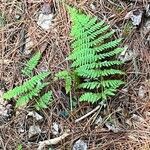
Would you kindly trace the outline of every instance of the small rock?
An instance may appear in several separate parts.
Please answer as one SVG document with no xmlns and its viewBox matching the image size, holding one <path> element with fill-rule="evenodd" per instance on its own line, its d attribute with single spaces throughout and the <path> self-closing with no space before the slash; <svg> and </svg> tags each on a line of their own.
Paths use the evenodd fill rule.
<svg viewBox="0 0 150 150">
<path fill-rule="evenodd" d="M 34 111 L 32 111 L 28 113 L 27 116 L 28 117 L 29 116 L 34 118 L 38 121 L 42 121 L 43 119 L 43 117 L 36 112 Z"/>
<path fill-rule="evenodd" d="M 53 124 L 51 128 L 53 135 L 58 135 L 60 132 L 60 126 L 57 122 L 53 122 Z"/>
<path fill-rule="evenodd" d="M 30 138 L 36 135 L 41 133 L 41 130 L 39 126 L 30 126 L 28 134 L 29 139 Z"/>
<path fill-rule="evenodd" d="M 15 17 L 16 20 L 18 20 L 22 17 L 20 15 L 16 14 Z"/>
<path fill-rule="evenodd" d="M 87 143 L 86 143 L 82 140 L 80 139 L 78 140 L 74 143 L 73 148 L 72 150 L 87 150 Z"/>
<path fill-rule="evenodd" d="M 45 14 L 41 13 L 39 16 L 37 24 L 43 29 L 45 30 L 49 30 L 52 23 L 52 19 L 54 15 L 52 14 Z"/>
</svg>

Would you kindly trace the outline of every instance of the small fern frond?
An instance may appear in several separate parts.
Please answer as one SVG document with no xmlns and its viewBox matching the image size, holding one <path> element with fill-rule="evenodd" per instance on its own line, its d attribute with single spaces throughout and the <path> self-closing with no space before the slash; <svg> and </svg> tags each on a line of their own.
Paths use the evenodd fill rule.
<svg viewBox="0 0 150 150">
<path fill-rule="evenodd" d="M 112 51 L 105 53 L 97 55 L 99 56 L 99 60 L 106 59 L 107 57 L 111 57 L 116 55 L 122 52 L 122 48 L 117 48 Z"/>
<path fill-rule="evenodd" d="M 79 76 L 86 78 L 92 78 L 90 79 L 94 78 L 92 79 L 102 77 L 106 76 L 105 77 L 107 76 L 120 74 L 118 75 L 121 75 L 125 73 L 119 70 L 113 69 L 96 70 L 94 69 L 86 70 L 85 68 L 84 70 L 79 68 L 75 70 L 77 71 L 75 72 L 77 72 Z"/>
<path fill-rule="evenodd" d="M 124 84 L 124 82 L 120 80 L 104 80 L 102 81 L 91 81 L 83 83 L 80 84 L 78 88 L 90 89 L 90 90 L 94 89 L 105 88 L 114 87 L 118 87 L 123 84 Z"/>
<path fill-rule="evenodd" d="M 101 52 L 107 49 L 111 48 L 115 48 L 117 45 L 118 47 L 118 45 L 121 41 L 122 39 L 121 38 L 113 41 L 111 41 L 107 43 L 105 43 L 95 48 L 94 51 L 99 52 Z M 123 47 L 122 50 L 123 52 Z"/>
<path fill-rule="evenodd" d="M 35 67 L 36 67 L 41 56 L 41 53 L 39 52 L 37 52 L 27 63 L 25 67 L 22 71 L 23 74 L 27 76 L 32 76 L 32 72 Z"/>
<path fill-rule="evenodd" d="M 53 97 L 52 99 L 52 91 L 50 91 L 46 93 L 36 102 L 35 107 L 38 111 L 39 110 L 43 109 L 48 108 L 48 106 L 52 101 Z"/>
<path fill-rule="evenodd" d="M 23 83 L 23 85 L 18 86 L 11 90 L 10 90 L 7 92 L 3 94 L 3 98 L 9 100 L 12 98 L 17 96 L 18 95 L 22 94 L 33 89 L 37 83 L 41 82 L 40 81 L 45 79 L 50 73 L 51 72 L 41 72 L 43 73 L 39 73 L 39 74 L 34 76 L 29 80 Z"/>
<path fill-rule="evenodd" d="M 64 79 L 65 81 L 65 87 L 66 93 L 69 93 L 71 90 L 72 82 L 72 78 L 71 74 L 67 71 L 62 71 L 58 73 L 55 75 L 56 80 L 59 79 Z"/>
<path fill-rule="evenodd" d="M 42 83 L 44 84 L 39 83 L 41 84 L 37 84 L 37 86 L 33 89 L 29 91 L 29 92 L 25 94 L 20 96 L 21 97 L 17 99 L 16 104 L 16 108 L 27 105 L 27 104 L 33 97 L 38 96 L 38 95 L 43 88 L 48 84 L 46 83 Z"/>
<path fill-rule="evenodd" d="M 79 67 L 78 70 L 80 68 L 82 70 L 87 69 L 85 70 L 91 69 L 95 69 L 93 68 L 97 69 L 101 69 L 103 67 L 109 67 L 117 65 L 122 65 L 123 63 L 123 62 L 115 60 L 116 61 L 107 61 L 96 63 L 86 64 Z"/>
<path fill-rule="evenodd" d="M 105 88 L 114 87 L 118 88 L 119 86 L 125 83 L 126 82 L 124 82 L 120 80 L 103 80 L 105 81 L 101 81 L 101 86 Z"/>
<path fill-rule="evenodd" d="M 101 82 L 97 81 L 93 81 L 89 82 L 81 83 L 78 88 L 91 89 L 89 90 L 96 89 L 97 89 L 101 87 Z"/>
<path fill-rule="evenodd" d="M 79 100 L 82 102 L 85 101 L 90 103 L 94 103 L 102 99 L 102 94 L 101 93 L 97 93 L 87 92 L 83 94 L 82 94 Z"/>
</svg>

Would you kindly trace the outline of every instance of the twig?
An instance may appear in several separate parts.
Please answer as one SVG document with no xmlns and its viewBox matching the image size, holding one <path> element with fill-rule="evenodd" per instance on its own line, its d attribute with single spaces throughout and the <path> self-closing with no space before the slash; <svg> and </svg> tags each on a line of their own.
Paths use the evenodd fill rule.
<svg viewBox="0 0 150 150">
<path fill-rule="evenodd" d="M 91 111 L 80 118 L 76 119 L 75 122 L 76 123 L 84 119 L 93 113 L 97 111 L 100 107 L 100 105 L 99 105 Z"/>
<path fill-rule="evenodd" d="M 65 133 L 59 137 L 52 139 L 47 140 L 39 142 L 39 146 L 37 150 L 43 150 L 43 148 L 47 145 L 55 145 L 59 143 L 60 141 L 64 139 L 68 136 L 69 136 L 69 133 L 65 132 L 67 133 Z"/>
</svg>

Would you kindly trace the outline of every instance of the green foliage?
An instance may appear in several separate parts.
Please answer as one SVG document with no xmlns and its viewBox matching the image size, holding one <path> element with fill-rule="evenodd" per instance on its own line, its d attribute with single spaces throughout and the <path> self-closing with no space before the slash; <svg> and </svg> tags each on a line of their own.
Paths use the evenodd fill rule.
<svg viewBox="0 0 150 150">
<path fill-rule="evenodd" d="M 39 52 L 38 52 L 27 62 L 26 66 L 22 71 L 23 74 L 30 77 L 31 75 L 32 77 L 32 72 L 35 67 L 37 66 L 38 62 L 41 57 L 41 53 Z"/>
<path fill-rule="evenodd" d="M 56 76 L 55 80 L 60 79 L 64 79 L 65 81 L 65 87 L 66 93 L 69 93 L 71 90 L 72 83 L 72 79 L 71 75 L 68 71 L 64 70 L 66 71 L 62 71 L 56 74 L 55 76 Z"/>
<path fill-rule="evenodd" d="M 17 99 L 16 102 L 16 106 L 17 108 L 22 106 L 26 106 L 30 100 L 37 99 L 39 99 L 39 101 L 36 101 L 35 108 L 39 110 L 43 108 L 47 108 L 50 101 L 52 101 L 52 94 L 53 93 L 49 92 L 45 94 L 40 98 L 39 97 L 40 93 L 44 87 L 48 85 L 50 83 L 47 83 L 43 82 L 45 78 L 49 76 L 50 74 L 50 72 L 42 72 L 37 75 L 35 75 L 31 77 L 32 71 L 36 66 L 41 55 L 38 51 L 29 61 L 28 61 L 26 66 L 23 70 L 24 75 L 30 76 L 30 79 L 29 79 L 23 83 L 23 84 L 12 89 L 3 94 L 3 98 L 7 100 L 9 100 L 13 98 Z"/>
<path fill-rule="evenodd" d="M 21 94 L 26 93 L 34 89 L 34 88 L 38 83 L 46 78 L 50 73 L 48 72 L 41 72 L 43 73 L 39 73 L 39 74 L 34 76 L 29 80 L 28 80 L 21 85 L 14 88 L 15 89 L 10 90 L 7 92 L 3 94 L 3 98 L 9 100 L 14 97 L 18 96 L 19 95 L 23 95 Z"/>
<path fill-rule="evenodd" d="M 52 91 L 48 91 L 50 92 L 45 93 L 37 102 L 35 105 L 35 108 L 38 110 L 44 109 L 48 107 L 48 106 L 52 100 Z"/>
<path fill-rule="evenodd" d="M 120 85 L 124 83 L 123 81 L 110 78 L 115 75 L 120 75 L 125 74 L 121 70 L 115 69 L 117 66 L 122 64 L 122 62 L 118 60 L 111 60 L 122 51 L 124 49 L 116 47 L 120 44 L 121 40 L 122 39 L 110 40 L 115 31 L 109 31 L 109 25 L 105 25 L 104 21 L 98 21 L 97 17 L 92 17 L 88 15 L 83 14 L 76 9 L 68 6 L 68 10 L 72 21 L 71 34 L 74 40 L 71 45 L 73 52 L 69 55 L 68 59 L 72 61 L 72 65 L 71 66 L 72 70 L 77 76 L 84 81 L 78 85 L 78 89 L 84 89 L 87 91 L 80 96 L 80 101 L 86 101 L 94 103 L 95 102 L 107 99 L 109 96 L 113 96 Z M 59 74 L 65 81 L 69 83 L 69 91 L 71 87 L 70 80 L 67 72 L 64 71 Z"/>
<path fill-rule="evenodd" d="M 17 150 L 23 150 L 22 145 L 20 143 L 17 148 Z"/>
</svg>

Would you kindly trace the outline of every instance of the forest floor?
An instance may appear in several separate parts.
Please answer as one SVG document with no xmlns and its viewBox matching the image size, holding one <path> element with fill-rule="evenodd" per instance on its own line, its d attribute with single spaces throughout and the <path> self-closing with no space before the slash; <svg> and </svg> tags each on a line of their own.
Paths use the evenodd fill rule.
<svg viewBox="0 0 150 150">
<path fill-rule="evenodd" d="M 116 95 L 104 104 L 98 105 L 86 103 L 80 103 L 75 99 L 72 112 L 69 100 L 71 95 L 66 95 L 63 85 L 63 81 L 52 82 L 50 87 L 54 94 L 54 100 L 48 109 L 35 112 L 32 107 L 32 103 L 26 107 L 21 109 L 15 109 L 14 105 L 14 101 L 6 102 L 0 99 L 0 150 L 51 150 L 87 150 L 85 149 L 94 150 L 150 150 L 150 3 L 146 0 L 66 0 L 66 3 L 82 10 L 86 13 L 95 16 L 109 24 L 116 32 L 116 38 L 123 38 L 123 42 L 121 46 L 126 49 L 120 57 L 125 63 L 122 67 L 126 74 L 123 80 L 127 83 L 119 89 Z M 50 70 L 52 76 L 61 70 L 68 68 L 70 64 L 66 59 L 71 50 L 70 45 L 71 38 L 69 37 L 70 27 L 71 23 L 66 9 L 64 3 L 58 0 L 1 0 L 0 5 L 0 95 L 12 88 L 23 83 L 25 79 L 20 73 L 23 66 L 38 49 L 42 54 L 42 58 L 39 63 L 35 72 L 40 72 L 43 70 Z M 49 16 L 51 19 L 49 24 L 44 26 L 40 22 L 40 15 Z M 35 133 L 30 134 L 31 126 L 34 127 Z M 40 141 L 51 140 L 47 144 Z"/>
</svg>

